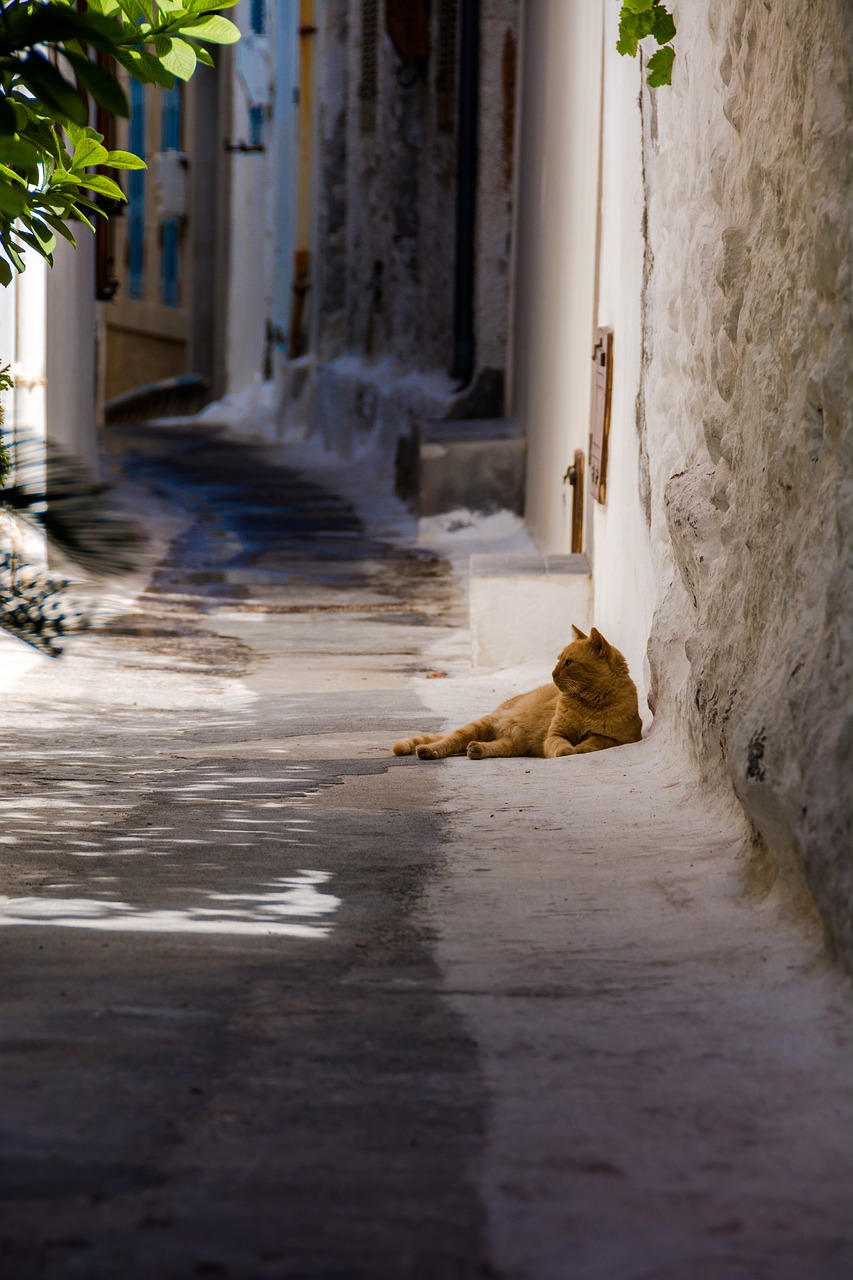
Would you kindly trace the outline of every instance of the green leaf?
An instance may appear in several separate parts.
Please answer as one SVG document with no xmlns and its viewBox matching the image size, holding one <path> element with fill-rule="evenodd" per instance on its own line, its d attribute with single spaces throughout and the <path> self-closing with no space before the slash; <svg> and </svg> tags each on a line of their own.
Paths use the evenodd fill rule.
<svg viewBox="0 0 853 1280">
<path fill-rule="evenodd" d="M 71 202 L 74 208 L 79 212 L 79 207 L 84 207 L 94 212 L 103 217 L 107 216 L 101 204 L 94 200 L 82 195 L 79 191 L 74 193 Z"/>
<path fill-rule="evenodd" d="M 635 57 L 637 53 L 640 37 L 639 26 L 636 16 L 623 10 L 620 17 L 619 31 L 616 48 L 621 55 Z"/>
<path fill-rule="evenodd" d="M 28 11 L 23 5 L 11 10 L 7 4 L 5 19 L 0 25 L 0 54 L 8 51 L 15 53 L 38 46 L 47 45 L 62 46 L 78 40 L 109 52 L 115 41 L 123 38 L 124 32 L 120 25 L 98 13 L 80 13 L 68 5 L 59 4 L 54 0 L 50 3 L 37 5 Z"/>
<path fill-rule="evenodd" d="M 11 218 L 18 218 L 27 209 L 27 194 L 18 184 L 10 182 L 5 176 L 0 176 L 0 213 Z"/>
<path fill-rule="evenodd" d="M 72 171 L 80 170 L 87 166 L 91 166 L 104 163 L 108 154 L 108 150 L 92 138 L 84 138 L 75 148 L 71 166 Z"/>
<path fill-rule="evenodd" d="M 27 217 L 21 220 L 27 228 L 32 238 L 36 240 L 44 257 L 51 254 L 56 246 L 56 236 L 48 226 L 37 217 Z M 21 232 L 21 236 L 26 239 L 26 233 Z"/>
<path fill-rule="evenodd" d="M 5 258 L 0 257 L 0 285 L 6 287 L 12 282 L 13 276 L 12 270 Z"/>
<path fill-rule="evenodd" d="M 158 58 L 144 50 L 134 49 L 116 49 L 113 56 L 137 79 L 145 83 L 156 84 L 169 90 L 174 87 L 174 76 L 162 66 Z"/>
<path fill-rule="evenodd" d="M 16 114 L 11 104 L 7 101 L 5 97 L 0 97 L 0 135 L 4 136 L 14 134 L 17 130 L 17 125 Z"/>
<path fill-rule="evenodd" d="M 196 54 L 198 61 L 204 65 L 211 67 L 215 66 L 214 60 L 211 54 L 203 46 L 199 45 L 195 49 Z"/>
<path fill-rule="evenodd" d="M 637 14 L 644 13 L 652 10 L 655 0 L 624 0 L 623 7 L 623 12 L 627 11 L 628 13 Z"/>
<path fill-rule="evenodd" d="M 167 37 L 157 37 L 154 43 L 161 62 L 164 67 L 180 79 L 186 81 L 190 79 L 196 67 L 197 61 L 195 50 L 192 45 L 183 40 Z"/>
<path fill-rule="evenodd" d="M 25 179 L 18 174 L 12 169 L 0 162 L 0 172 L 11 181 L 25 188 L 27 187 L 27 183 Z"/>
<path fill-rule="evenodd" d="M 238 0 L 186 0 L 185 6 L 190 13 L 199 13 L 233 7 L 238 3 Z"/>
<path fill-rule="evenodd" d="M 652 87 L 658 87 L 671 84 L 672 67 L 675 55 L 675 51 L 670 44 L 657 50 L 648 61 L 647 68 L 647 83 Z"/>
<path fill-rule="evenodd" d="M 39 148 L 29 141 L 16 137 L 1 137 L 0 142 L 0 161 L 7 165 L 16 165 L 20 167 L 33 167 L 41 161 L 41 152 Z"/>
<path fill-rule="evenodd" d="M 129 115 L 129 107 L 125 93 L 114 77 L 105 69 L 84 56 L 75 54 L 66 49 L 65 54 L 85 88 L 89 90 L 96 102 L 114 116 L 126 119 Z"/>
<path fill-rule="evenodd" d="M 93 140 L 97 143 L 102 143 L 105 136 L 93 128 L 88 126 L 82 127 L 69 122 L 64 128 L 75 149 L 83 139 L 89 139 Z"/>
<path fill-rule="evenodd" d="M 139 0 L 117 0 L 121 9 L 130 20 L 135 25 L 146 19 L 150 20 L 150 14 L 147 14 Z"/>
<path fill-rule="evenodd" d="M 145 161 L 132 153 L 124 151 L 109 151 L 105 159 L 102 163 L 116 169 L 129 170 L 143 170 L 147 168 Z"/>
<path fill-rule="evenodd" d="M 11 235 L 6 231 L 2 231 L 0 235 L 4 251 L 10 260 L 19 272 L 25 271 L 25 264 L 21 252 L 20 247 L 12 240 Z"/>
<path fill-rule="evenodd" d="M 16 120 L 16 132 L 23 133 L 31 122 L 39 118 L 31 107 L 20 100 L 18 95 L 19 91 L 17 89 L 8 95 L 6 101 L 12 107 Z M 33 101 L 28 98 L 28 102 Z"/>
<path fill-rule="evenodd" d="M 60 217 L 42 210 L 40 214 L 41 218 L 56 232 L 76 247 L 76 239 Z"/>
<path fill-rule="evenodd" d="M 126 202 L 126 196 L 117 183 L 103 175 L 96 175 L 84 174 L 80 180 L 80 186 L 119 201 Z"/>
<path fill-rule="evenodd" d="M 663 45 L 671 41 L 676 36 L 676 27 L 672 16 L 662 4 L 656 4 L 653 13 L 654 21 L 651 32 L 659 45 Z"/>
<path fill-rule="evenodd" d="M 21 66 L 20 73 L 21 78 L 34 95 L 45 105 L 54 112 L 82 125 L 86 123 L 88 118 L 88 108 L 84 99 L 47 59 L 35 52 L 31 52 Z"/>
<path fill-rule="evenodd" d="M 0 28 L 0 53 L 16 53 L 38 44 L 57 43 L 76 38 L 80 34 L 81 25 L 77 13 L 67 7 L 52 4 L 39 6 L 32 11 L 20 6 L 5 14 Z"/>
<path fill-rule="evenodd" d="M 80 177 L 59 167 L 57 167 L 51 176 L 50 184 L 51 188 L 59 188 L 67 186 L 79 186 L 81 181 Z"/>
<path fill-rule="evenodd" d="M 217 15 L 198 19 L 191 23 L 182 24 L 182 34 L 191 39 L 197 39 L 216 44 L 232 44 L 238 42 L 242 36 L 238 27 L 229 19 Z"/>
<path fill-rule="evenodd" d="M 652 32 L 655 19 L 653 9 L 636 13 L 629 13 L 624 6 L 620 16 L 619 37 L 617 41 L 617 50 L 620 54 L 634 57 L 637 53 L 639 42 Z"/>
<path fill-rule="evenodd" d="M 50 252 L 36 236 L 26 231 L 19 231 L 18 234 L 20 239 L 29 247 L 33 249 L 44 258 L 48 261 L 51 266 L 53 265 Z"/>
<path fill-rule="evenodd" d="M 96 231 L 96 227 L 92 221 L 82 213 L 77 204 L 71 205 L 67 216 L 74 221 L 79 221 L 86 225 L 94 234 Z M 100 208 L 95 210 L 103 216 L 106 216 Z"/>
</svg>

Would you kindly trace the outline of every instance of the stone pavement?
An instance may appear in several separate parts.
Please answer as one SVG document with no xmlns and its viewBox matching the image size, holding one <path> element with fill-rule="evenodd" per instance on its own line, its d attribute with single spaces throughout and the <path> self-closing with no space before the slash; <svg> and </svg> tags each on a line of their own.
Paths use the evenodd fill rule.
<svg viewBox="0 0 853 1280">
<path fill-rule="evenodd" d="M 422 763 L 389 755 L 396 736 L 460 721 L 546 673 L 471 674 L 467 662 L 460 586 L 446 561 L 400 537 L 400 513 L 365 499 L 365 471 L 353 466 L 307 478 L 302 454 L 239 444 L 207 428 L 126 428 L 127 463 L 163 550 L 135 604 L 103 631 L 78 640 L 59 664 L 41 661 L 4 694 L 2 812 L 0 1253 L 13 1280 L 220 1276 L 244 1280 L 468 1280 L 843 1280 L 853 1268 L 851 990 L 825 956 L 813 921 L 783 889 L 758 892 L 730 814 L 710 811 L 659 731 L 639 745 L 576 759 Z"/>
</svg>

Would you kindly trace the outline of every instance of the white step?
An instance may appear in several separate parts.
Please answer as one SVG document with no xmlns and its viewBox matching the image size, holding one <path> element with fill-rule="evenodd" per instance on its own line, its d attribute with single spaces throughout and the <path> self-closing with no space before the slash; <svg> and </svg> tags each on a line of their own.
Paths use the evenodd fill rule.
<svg viewBox="0 0 853 1280">
<path fill-rule="evenodd" d="M 540 661 L 550 668 L 562 648 L 573 638 L 571 628 L 573 623 L 588 632 L 592 619 L 592 584 L 589 561 L 582 555 L 492 555 L 473 555 L 470 559 L 470 629 L 472 664 L 475 668 L 494 669 L 530 661 Z"/>
</svg>

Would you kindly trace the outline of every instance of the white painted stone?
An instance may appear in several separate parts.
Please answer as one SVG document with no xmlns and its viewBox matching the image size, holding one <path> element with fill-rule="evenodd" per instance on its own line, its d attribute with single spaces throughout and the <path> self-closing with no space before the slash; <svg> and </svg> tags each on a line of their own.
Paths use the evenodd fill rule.
<svg viewBox="0 0 853 1280">
<path fill-rule="evenodd" d="M 616 337 L 607 506 L 593 508 L 586 548 L 593 564 L 595 621 L 638 669 L 649 636 L 648 694 L 659 718 L 692 759 L 706 791 L 733 806 L 736 795 L 770 857 L 764 872 L 803 871 L 835 944 L 853 955 L 853 555 L 853 319 L 851 267 L 853 115 L 848 74 L 853 52 L 853 10 L 840 0 L 818 5 L 721 0 L 713 5 L 675 3 L 676 57 L 672 87 L 649 91 L 640 64 L 615 53 L 618 6 L 604 8 L 604 75 L 596 323 L 613 326 Z M 577 197 L 589 191 L 589 155 L 577 141 L 578 112 L 538 94 L 548 75 L 547 55 L 574 21 L 571 58 L 595 7 L 568 2 L 525 9 L 526 122 L 521 125 L 523 183 L 519 195 L 515 407 L 529 434 L 528 522 L 543 549 L 566 549 L 566 501 L 557 484 L 558 457 L 569 457 L 584 391 L 565 371 L 586 349 L 581 276 L 560 274 L 579 242 L 590 243 L 579 208 L 560 197 L 566 180 Z"/>
<path fill-rule="evenodd" d="M 853 953 L 853 695 L 850 654 L 853 649 L 853 419 L 851 293 L 851 139 L 853 131 L 849 76 L 853 44 L 853 11 L 839 0 L 807 6 L 788 0 L 766 5 L 726 0 L 712 6 L 679 4 L 674 85 L 657 93 L 658 137 L 646 159 L 651 168 L 650 236 L 654 260 L 651 301 L 656 320 L 648 384 L 648 444 L 651 467 L 652 538 L 659 602 L 650 647 L 658 714 L 671 720 L 711 786 L 732 786 L 770 855 L 770 874 L 800 866 L 837 945 Z"/>
</svg>

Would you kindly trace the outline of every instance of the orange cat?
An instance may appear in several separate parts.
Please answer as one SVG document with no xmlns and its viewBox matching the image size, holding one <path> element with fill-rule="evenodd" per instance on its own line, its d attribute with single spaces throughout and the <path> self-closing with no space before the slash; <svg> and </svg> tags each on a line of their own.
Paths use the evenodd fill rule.
<svg viewBox="0 0 853 1280">
<path fill-rule="evenodd" d="M 553 672 L 553 683 L 506 700 L 494 712 L 449 734 L 425 734 L 395 743 L 393 750 L 396 755 L 416 754 L 421 759 L 437 759 L 466 752 L 469 758 L 520 756 L 553 757 L 591 752 L 640 740 L 642 729 L 636 688 L 630 677 L 624 657 L 593 627 L 588 637 L 576 627 L 572 627 L 577 638 L 562 651 Z"/>
</svg>

